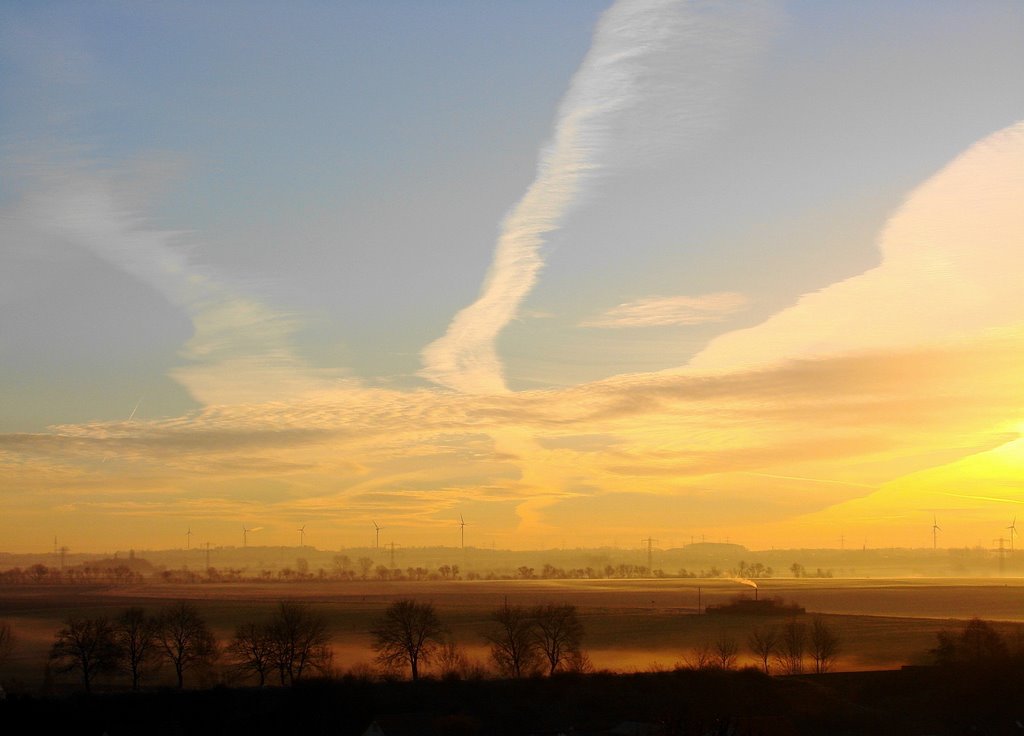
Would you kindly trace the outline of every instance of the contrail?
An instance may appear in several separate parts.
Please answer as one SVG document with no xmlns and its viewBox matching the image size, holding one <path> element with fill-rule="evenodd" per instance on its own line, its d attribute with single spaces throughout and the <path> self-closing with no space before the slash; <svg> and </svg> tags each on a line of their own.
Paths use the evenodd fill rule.
<svg viewBox="0 0 1024 736">
<path fill-rule="evenodd" d="M 613 164 L 613 142 L 631 165 L 665 147 L 665 143 L 704 128 L 721 94 L 723 68 L 727 73 L 737 59 L 748 55 L 751 37 L 766 27 L 764 13 L 757 2 L 732 5 L 679 2 L 675 0 L 620 0 L 600 17 L 591 47 L 560 106 L 552 139 L 540 155 L 535 179 L 501 224 L 492 263 L 477 301 L 457 313 L 444 336 L 423 348 L 421 376 L 441 385 L 471 393 L 493 393 L 507 391 L 502 365 L 495 348 L 496 337 L 511 320 L 535 283 L 544 262 L 540 250 L 548 236 L 559 228 L 572 207 L 579 204 L 590 181 Z M 646 101 L 654 100 L 655 109 L 634 117 L 654 119 L 653 127 L 645 121 L 638 140 L 611 131 L 624 114 Z"/>
<path fill-rule="evenodd" d="M 1013 499 L 974 495 L 951 493 L 952 492 L 942 492 L 942 495 L 959 498 L 997 502 L 1016 504 L 1024 504 L 1024 500 Z"/>
<path fill-rule="evenodd" d="M 807 482 L 848 486 L 865 488 L 875 490 L 879 489 L 877 485 L 873 485 L 861 483 L 835 480 L 773 474 L 763 473 L 748 471 L 743 471 L 742 474 L 751 476 L 790 480 L 803 481 Z"/>
<path fill-rule="evenodd" d="M 127 421 L 131 422 L 141 402 L 142 397 L 140 397 L 130 414 Z"/>
</svg>

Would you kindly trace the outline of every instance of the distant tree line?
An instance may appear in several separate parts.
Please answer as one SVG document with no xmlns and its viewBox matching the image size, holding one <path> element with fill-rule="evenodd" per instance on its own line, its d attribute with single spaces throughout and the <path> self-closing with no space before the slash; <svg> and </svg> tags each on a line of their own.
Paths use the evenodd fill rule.
<svg viewBox="0 0 1024 736">
<path fill-rule="evenodd" d="M 294 564 L 276 570 L 264 569 L 253 571 L 238 567 L 220 567 L 163 569 L 155 571 L 147 577 L 127 564 L 118 564 L 114 562 L 90 563 L 64 569 L 37 564 L 24 568 L 17 567 L 0 572 L 0 584 L 60 584 L 91 583 L 132 584 L 153 580 L 169 584 L 272 582 L 414 581 L 544 579 L 562 580 L 577 579 L 716 578 L 720 577 L 769 578 L 775 574 L 772 568 L 761 563 L 748 563 L 741 560 L 736 567 L 724 570 L 714 565 L 697 571 L 681 568 L 673 573 L 663 569 L 625 563 L 580 567 L 561 567 L 547 563 L 538 568 L 522 565 L 512 570 L 463 571 L 458 563 L 442 564 L 435 568 L 419 566 L 391 567 L 364 556 L 353 560 L 347 555 L 335 555 L 329 569 L 321 567 L 313 571 L 307 559 L 298 557 Z M 832 577 L 831 571 L 818 570 L 809 574 L 798 562 L 789 568 L 794 577 Z"/>
<path fill-rule="evenodd" d="M 143 575 L 126 564 L 88 564 L 62 569 L 41 564 L 35 564 L 25 568 L 16 567 L 0 572 L 0 584 L 73 584 L 88 583 L 127 584 L 142 583 L 145 579 Z"/>
</svg>

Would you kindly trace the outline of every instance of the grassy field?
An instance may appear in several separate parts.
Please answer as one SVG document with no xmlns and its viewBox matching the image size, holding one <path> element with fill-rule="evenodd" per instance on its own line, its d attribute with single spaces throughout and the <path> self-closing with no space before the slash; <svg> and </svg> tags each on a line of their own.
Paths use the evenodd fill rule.
<svg viewBox="0 0 1024 736">
<path fill-rule="evenodd" d="M 432 602 L 455 640 L 463 646 L 471 660 L 487 661 L 484 639 L 489 613 L 507 600 L 510 605 L 570 602 L 578 607 L 586 629 L 586 647 L 596 668 L 627 672 L 670 668 L 690 660 L 695 649 L 727 636 L 740 644 L 740 665 L 754 663 L 745 646 L 750 631 L 766 619 L 748 616 L 696 615 L 698 606 L 725 602 L 739 594 L 753 594 L 752 589 L 732 580 L 648 580 L 380 582 L 350 583 L 254 583 L 178 585 L 149 584 L 128 586 L 13 586 L 0 589 L 0 619 L 12 624 L 17 648 L 0 674 L 0 680 L 33 688 L 42 684 L 45 659 L 55 633 L 68 615 L 115 617 L 131 605 L 154 611 L 177 600 L 193 601 L 221 641 L 229 640 L 237 624 L 266 618 L 282 598 L 306 601 L 329 621 L 334 637 L 335 661 L 339 672 L 373 662 L 368 629 L 390 602 L 403 597 Z M 926 661 L 938 630 L 955 627 L 974 616 L 999 622 L 1007 634 L 1015 637 L 1024 620 L 1024 580 L 875 580 L 763 580 L 757 594 L 798 602 L 811 614 L 819 612 L 841 637 L 842 652 L 836 668 L 850 670 L 893 668 Z"/>
</svg>

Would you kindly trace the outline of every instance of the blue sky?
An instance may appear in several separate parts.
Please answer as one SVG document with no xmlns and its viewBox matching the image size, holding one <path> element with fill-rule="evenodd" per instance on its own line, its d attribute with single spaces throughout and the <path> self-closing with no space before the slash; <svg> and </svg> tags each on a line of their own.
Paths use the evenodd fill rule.
<svg viewBox="0 0 1024 736">
<path fill-rule="evenodd" d="M 923 184 L 978 143 L 1024 119 L 1024 8 L 1017 2 L 673 2 L 7 3 L 0 9 L 0 431 L 14 444 L 100 422 L 189 422 L 219 408 L 297 402 L 313 390 L 394 391 L 418 406 L 425 395 L 570 391 L 599 382 L 677 371 L 693 362 L 723 369 L 808 356 L 763 346 L 834 344 L 799 322 L 804 342 L 769 328 L 810 296 L 874 270 L 884 260 L 883 233 Z M 915 314 L 914 333 L 931 334 L 942 310 L 927 311 L 912 294 L 925 286 L 909 276 L 886 314 Z M 488 443 L 585 446 L 601 433 L 580 420 L 572 438 L 487 434 Z M 563 477 L 565 499 L 628 493 L 644 484 Z M 451 485 L 469 499 L 488 487 L 487 473 L 524 484 L 533 470 L 493 469 Z M 839 354 L 877 346 L 869 334 L 906 334 L 893 326 L 854 325 Z M 278 503 L 307 492 L 269 475 Z M 185 479 L 163 479 L 189 497 L 210 492 Z M 447 430 L 473 447 L 480 438 L 458 422 Z M 974 329 L 1002 325 L 1001 318 L 962 319 Z M 538 519 L 539 501 L 518 516 Z"/>
</svg>

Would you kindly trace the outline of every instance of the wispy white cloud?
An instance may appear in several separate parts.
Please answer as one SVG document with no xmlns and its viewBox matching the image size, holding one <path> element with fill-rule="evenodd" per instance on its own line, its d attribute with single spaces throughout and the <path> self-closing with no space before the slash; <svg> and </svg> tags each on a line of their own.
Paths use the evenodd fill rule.
<svg viewBox="0 0 1024 736">
<path fill-rule="evenodd" d="M 696 296 L 649 297 L 617 305 L 600 316 L 582 323 L 583 327 L 610 328 L 641 327 L 683 325 L 690 325 L 721 321 L 745 308 L 749 301 L 744 295 L 733 292 L 720 292 Z"/>
<path fill-rule="evenodd" d="M 61 241 L 83 248 L 152 288 L 191 319 L 195 332 L 181 351 L 183 363 L 170 374 L 198 401 L 207 405 L 280 399 L 310 390 L 321 390 L 342 375 L 336 371 L 329 375 L 311 370 L 295 353 L 290 342 L 297 325 L 294 316 L 272 308 L 228 285 L 213 272 L 189 257 L 190 235 L 183 233 L 150 227 L 132 204 L 133 193 L 125 191 L 115 172 L 88 160 L 71 158 L 62 165 L 51 163 L 27 168 L 22 183 L 26 194 L 13 210 L 12 220 L 18 227 L 18 243 L 29 244 L 40 234 L 58 237 Z"/>
<path fill-rule="evenodd" d="M 569 210 L 580 202 L 594 178 L 619 166 L 637 166 L 671 139 L 675 142 L 707 126 L 720 108 L 724 81 L 748 53 L 754 38 L 767 27 L 763 6 L 756 2 L 730 7 L 665 0 L 622 0 L 605 12 L 598 24 L 592 45 L 561 104 L 552 141 L 541 154 L 536 178 L 502 223 L 492 263 L 478 300 L 455 315 L 445 335 L 423 349 L 421 375 L 439 384 L 466 392 L 489 393 L 506 391 L 502 362 L 496 352 L 495 340 L 504 327 L 514 318 L 523 300 L 533 288 L 544 262 L 541 251 L 547 237 L 560 227 Z M 669 102 L 648 117 L 658 120 L 657 128 L 646 128 L 637 141 L 616 130 L 649 98 Z"/>
</svg>

